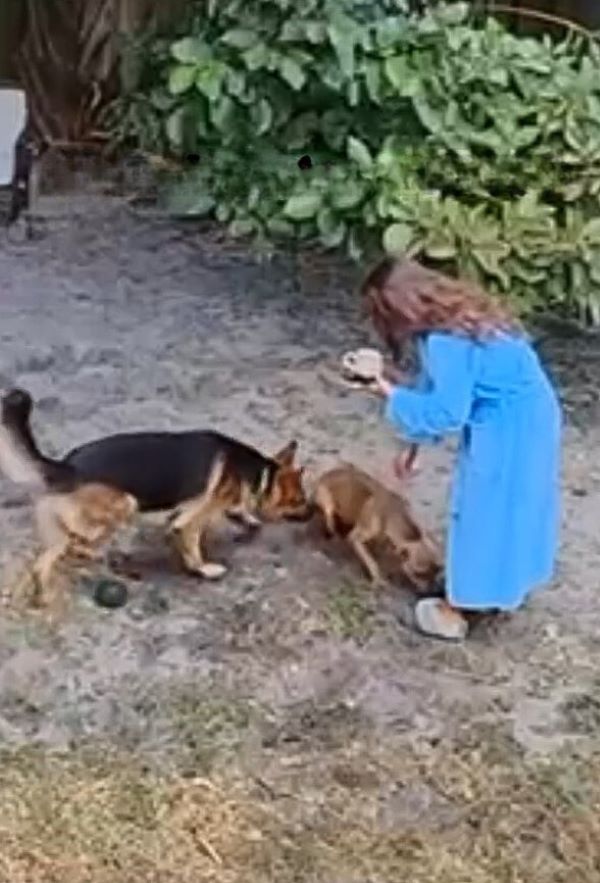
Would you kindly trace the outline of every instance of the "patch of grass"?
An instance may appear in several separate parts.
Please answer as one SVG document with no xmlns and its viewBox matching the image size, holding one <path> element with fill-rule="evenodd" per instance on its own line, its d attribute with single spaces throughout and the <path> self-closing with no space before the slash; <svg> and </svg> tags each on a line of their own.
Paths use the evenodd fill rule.
<svg viewBox="0 0 600 883">
<path fill-rule="evenodd" d="M 239 748 L 244 733 L 253 721 L 255 710 L 245 701 L 238 697 L 208 693 L 203 693 L 193 686 L 175 689 L 169 697 L 167 705 L 167 713 L 176 738 L 177 744 L 183 755 L 183 766 L 204 775 L 210 772 L 218 759 L 225 759 Z"/>
<path fill-rule="evenodd" d="M 95 751 L 73 755 L 47 754 L 37 750 L 3 752 L 0 756 L 0 883 L 249 883 L 351 883 L 404 881 L 415 883 L 594 883 L 600 878 L 600 753 L 577 756 L 564 754 L 545 764 L 527 762 L 507 737 L 486 745 L 486 732 L 474 730 L 465 738 L 412 751 L 409 746 L 360 744 L 316 758 L 312 749 L 293 766 L 282 761 L 272 794 L 258 798 L 255 783 L 240 779 L 169 776 L 145 767 L 139 758 Z M 418 784 L 454 808 L 447 822 L 436 827 L 410 823 L 405 814 L 396 825 L 380 826 L 377 809 L 395 789 L 406 794 Z M 361 772 L 349 782 L 338 774 L 342 762 Z M 268 777 L 273 782 L 274 768 L 271 762 Z"/>
<path fill-rule="evenodd" d="M 131 757 L 86 755 L 81 757 L 49 756 L 28 751 L 3 756 L 0 773 L 0 883 L 133 883 L 190 883 L 198 881 L 241 881 L 240 870 L 245 864 L 260 860 L 264 820 L 233 786 L 227 792 L 203 778 L 163 778 Z"/>
<path fill-rule="evenodd" d="M 374 613 L 373 600 L 367 587 L 345 582 L 330 591 L 327 599 L 326 616 L 330 627 L 335 634 L 345 640 L 352 639 L 358 642 L 364 642 L 372 635 L 374 628 Z"/>
<path fill-rule="evenodd" d="M 289 708 L 283 720 L 278 722 L 272 721 L 263 732 L 263 745 L 270 747 L 299 746 L 305 749 L 329 751 L 343 746 L 356 739 L 367 723 L 359 711 L 339 702 L 327 705 L 320 705 L 311 701 L 299 703 Z"/>
</svg>

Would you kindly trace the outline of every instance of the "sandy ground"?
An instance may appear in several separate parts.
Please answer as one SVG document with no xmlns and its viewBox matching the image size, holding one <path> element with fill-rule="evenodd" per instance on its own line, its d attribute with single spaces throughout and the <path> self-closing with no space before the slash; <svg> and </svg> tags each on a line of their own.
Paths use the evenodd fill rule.
<svg viewBox="0 0 600 883">
<path fill-rule="evenodd" d="M 557 580 L 510 620 L 477 629 L 465 646 L 448 646 L 421 638 L 397 617 L 410 606 L 410 594 L 401 586 L 375 597 L 342 547 L 327 544 L 306 525 L 268 526 L 253 543 L 237 543 L 235 528 L 226 527 L 215 540 L 215 553 L 232 566 L 220 584 L 201 583 L 175 571 L 159 527 L 142 524 L 132 552 L 144 580 L 131 582 L 129 605 L 113 613 L 95 607 L 82 583 L 64 622 L 54 631 L 32 614 L 15 613 L 8 603 L 0 621 L 0 742 L 5 746 L 37 745 L 69 750 L 92 743 L 110 744 L 169 765 L 207 771 L 220 762 L 247 767 L 275 782 L 281 758 L 308 748 L 313 754 L 366 737 L 391 744 L 435 742 L 476 724 L 502 732 L 524 751 L 551 755 L 566 743 L 589 739 L 599 728 L 600 612 L 598 589 L 600 489 L 596 390 L 600 388 L 600 340 L 548 336 L 543 348 L 566 405 L 563 539 Z M 98 435 L 124 429 L 218 427 L 269 451 L 296 437 L 311 477 L 340 458 L 353 460 L 388 481 L 395 444 L 375 400 L 335 385 L 323 368 L 345 348 L 370 341 L 352 286 L 352 272 L 339 266 L 280 258 L 266 264 L 208 231 L 203 234 L 133 210 L 118 199 L 47 200 L 45 237 L 29 245 L 3 244 L 0 253 L 0 384 L 28 387 L 36 399 L 35 429 L 46 451 L 59 452 Z M 7 595 L 32 549 L 31 508 L 18 489 L 3 480 L 0 485 L 1 562 Z M 452 449 L 428 451 L 410 492 L 424 521 L 442 531 Z M 404 819 L 424 810 L 383 794 L 383 818 Z"/>
</svg>

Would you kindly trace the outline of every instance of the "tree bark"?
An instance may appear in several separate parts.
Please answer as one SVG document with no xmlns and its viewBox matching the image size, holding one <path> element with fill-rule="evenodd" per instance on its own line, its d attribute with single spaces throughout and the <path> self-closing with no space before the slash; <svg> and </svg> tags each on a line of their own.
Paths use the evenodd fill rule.
<svg viewBox="0 0 600 883">
<path fill-rule="evenodd" d="M 28 94 L 33 128 L 37 134 L 50 141 L 84 141 L 94 138 L 102 111 L 118 91 L 119 37 L 122 33 L 132 33 L 158 14 L 163 18 L 177 12 L 182 6 L 183 0 L 20 0 L 25 18 L 25 33 L 17 52 L 18 75 Z"/>
</svg>

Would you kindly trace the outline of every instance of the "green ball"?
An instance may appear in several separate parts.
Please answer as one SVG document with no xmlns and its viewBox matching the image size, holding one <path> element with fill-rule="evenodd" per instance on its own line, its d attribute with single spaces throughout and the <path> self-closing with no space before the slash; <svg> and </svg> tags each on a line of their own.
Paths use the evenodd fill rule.
<svg viewBox="0 0 600 883">
<path fill-rule="evenodd" d="M 124 583 L 113 580 L 106 579 L 98 582 L 95 587 L 93 595 L 94 600 L 99 606 L 111 609 L 115 609 L 124 606 L 128 598 L 128 593 L 127 588 Z"/>
</svg>

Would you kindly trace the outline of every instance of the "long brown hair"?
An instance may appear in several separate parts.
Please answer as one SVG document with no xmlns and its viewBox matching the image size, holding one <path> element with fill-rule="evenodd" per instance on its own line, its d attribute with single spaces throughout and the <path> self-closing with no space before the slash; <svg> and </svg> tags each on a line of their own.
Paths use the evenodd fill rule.
<svg viewBox="0 0 600 883">
<path fill-rule="evenodd" d="M 524 333 L 521 324 L 508 308 L 470 282 L 451 278 L 441 273 L 424 267 L 415 261 L 386 257 L 368 273 L 361 286 L 361 291 L 376 330 L 387 343 L 393 346 L 423 333 L 435 331 L 453 332 L 479 340 L 501 333 L 517 335 Z"/>
</svg>

